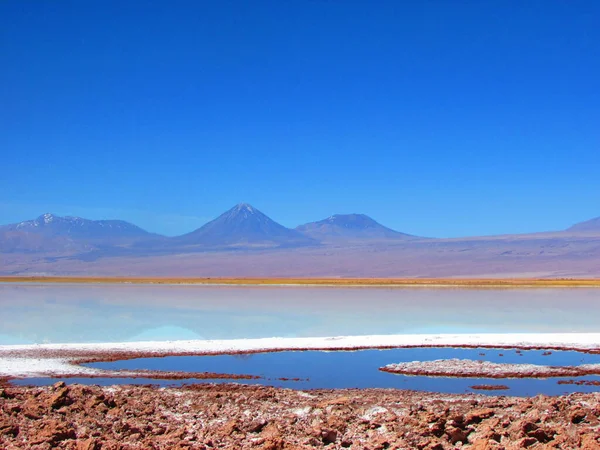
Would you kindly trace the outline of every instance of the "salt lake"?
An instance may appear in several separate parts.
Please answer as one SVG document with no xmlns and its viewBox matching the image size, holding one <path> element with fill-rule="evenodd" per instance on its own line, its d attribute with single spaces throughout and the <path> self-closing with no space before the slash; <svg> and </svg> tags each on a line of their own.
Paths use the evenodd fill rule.
<svg viewBox="0 0 600 450">
<path fill-rule="evenodd" d="M 588 288 L 518 289 L 402 288 L 255 287 L 158 285 L 52 284 L 20 284 L 2 283 L 0 287 L 0 344 L 124 342 L 193 339 L 235 339 L 273 337 L 302 337 L 437 333 L 525 333 L 600 332 L 600 289 Z"/>
<path fill-rule="evenodd" d="M 132 285 L 86 284 L 18 284 L 0 283 L 0 346 L 17 346 L 25 344 L 54 344 L 135 343 L 151 341 L 206 340 L 248 340 L 264 338 L 311 338 L 343 336 L 379 336 L 418 335 L 541 335 L 548 333 L 600 333 L 600 288 L 530 288 L 520 289 L 337 287 L 283 286 Z M 404 348 L 354 351 L 284 351 L 235 355 L 169 356 L 87 364 L 94 369 L 205 372 L 255 375 L 261 378 L 244 382 L 303 389 L 322 388 L 379 387 L 461 393 L 478 391 L 475 385 L 503 385 L 505 389 L 494 393 L 514 395 L 556 394 L 599 390 L 600 376 L 590 376 L 567 379 L 478 379 L 396 375 L 379 371 L 379 367 L 392 363 L 457 358 L 503 363 L 559 365 L 599 364 L 600 355 L 574 351 L 508 350 L 452 348 Z M 170 380 L 74 378 L 69 381 L 104 384 L 123 382 L 175 384 Z M 56 379 L 34 377 L 15 382 L 29 384 L 49 384 Z M 201 381 L 191 379 L 176 382 L 180 384 Z M 232 382 L 225 379 L 201 382 Z"/>
</svg>

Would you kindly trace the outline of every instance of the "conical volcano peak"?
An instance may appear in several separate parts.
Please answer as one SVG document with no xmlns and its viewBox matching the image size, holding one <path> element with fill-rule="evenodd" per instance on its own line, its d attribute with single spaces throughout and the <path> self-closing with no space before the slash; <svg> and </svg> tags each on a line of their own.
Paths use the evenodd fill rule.
<svg viewBox="0 0 600 450">
<path fill-rule="evenodd" d="M 241 212 L 255 213 L 257 210 L 247 203 L 238 203 L 237 205 L 232 208 L 232 210 L 236 211 Z"/>
<path fill-rule="evenodd" d="M 220 216 L 229 221 L 240 221 L 250 219 L 256 220 L 260 220 L 263 218 L 268 218 L 262 212 L 255 208 L 251 205 L 247 203 L 239 203 Z"/>
<path fill-rule="evenodd" d="M 293 246 L 315 244 L 314 240 L 294 230 L 289 229 L 279 224 L 251 205 L 246 203 L 239 203 L 215 219 L 194 231 L 178 238 L 180 242 L 192 245 L 201 245 L 215 247 L 274 246 Z"/>
</svg>

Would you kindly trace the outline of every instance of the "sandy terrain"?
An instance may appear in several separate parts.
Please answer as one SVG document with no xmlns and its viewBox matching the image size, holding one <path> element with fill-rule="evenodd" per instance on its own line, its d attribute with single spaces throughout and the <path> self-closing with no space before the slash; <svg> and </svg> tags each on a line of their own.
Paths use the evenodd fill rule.
<svg viewBox="0 0 600 450">
<path fill-rule="evenodd" d="M 46 275 L 79 276 L 179 277 L 281 277 L 346 278 L 350 277 L 381 278 L 598 278 L 600 274 L 600 236 L 574 236 L 563 238 L 547 235 L 533 235 L 526 238 L 515 236 L 473 238 L 458 240 L 436 240 L 356 247 L 324 247 L 220 252 L 208 251 L 171 254 L 123 254 L 115 255 L 98 253 L 84 254 L 4 253 L 0 275 L 42 276 Z"/>
</svg>

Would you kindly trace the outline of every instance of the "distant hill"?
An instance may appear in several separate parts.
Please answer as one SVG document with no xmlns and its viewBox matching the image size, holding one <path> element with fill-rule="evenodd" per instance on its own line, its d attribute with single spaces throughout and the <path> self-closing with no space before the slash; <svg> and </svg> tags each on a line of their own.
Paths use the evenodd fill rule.
<svg viewBox="0 0 600 450">
<path fill-rule="evenodd" d="M 31 274 L 133 276 L 228 276 L 241 277 L 245 276 L 418 277 L 442 277 L 465 276 L 490 277 L 600 277 L 600 218 L 574 225 L 566 232 L 452 238 L 448 239 L 425 239 L 392 230 L 363 214 L 335 215 L 321 221 L 305 224 L 293 230 L 278 224 L 249 204 L 239 204 L 195 231 L 178 237 L 158 236 L 121 220 L 94 220 L 45 214 L 35 219 L 0 227 L 0 275 Z M 228 251 L 256 249 L 261 251 Z"/>
<path fill-rule="evenodd" d="M 82 242 L 75 241 L 67 237 L 57 236 L 47 236 L 41 233 L 9 230 L 0 226 L 0 253 L 11 253 L 15 252 L 24 253 L 61 253 L 84 252 L 93 248 Z"/>
<path fill-rule="evenodd" d="M 294 247 L 318 244 L 315 240 L 297 231 L 282 226 L 249 204 L 240 203 L 195 231 L 172 239 L 180 245 L 192 245 L 213 248 L 266 247 Z"/>
<path fill-rule="evenodd" d="M 315 239 L 326 241 L 362 240 L 415 239 L 417 237 L 387 228 L 368 216 L 363 214 L 337 214 L 320 221 L 308 223 L 297 227 L 296 230 Z"/>
<path fill-rule="evenodd" d="M 582 232 L 600 232 L 600 217 L 596 218 L 582 222 L 576 224 L 567 229 L 567 231 Z"/>
<path fill-rule="evenodd" d="M 142 229 L 130 223 L 120 220 L 91 220 L 78 217 L 68 216 L 63 217 L 47 213 L 34 219 L 8 225 L 0 226 L 0 251 L 8 252 L 15 251 L 38 251 L 57 252 L 84 251 L 99 247 L 126 245 L 145 239 L 149 239 L 157 236 Z"/>
</svg>

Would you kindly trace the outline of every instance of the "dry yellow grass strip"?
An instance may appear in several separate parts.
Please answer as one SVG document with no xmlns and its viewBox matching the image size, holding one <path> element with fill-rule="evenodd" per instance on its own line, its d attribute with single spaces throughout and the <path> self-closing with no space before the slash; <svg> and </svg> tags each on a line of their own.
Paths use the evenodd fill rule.
<svg viewBox="0 0 600 450">
<path fill-rule="evenodd" d="M 600 287 L 600 279 L 530 279 L 526 278 L 502 279 L 451 279 L 421 278 L 417 279 L 397 278 L 188 278 L 156 277 L 32 277 L 14 276 L 12 277 L 0 277 L 0 282 L 29 283 L 100 283 L 147 284 L 197 284 L 220 285 L 254 285 L 258 286 L 273 285 L 337 286 L 343 287 L 358 286 L 375 286 L 398 287 L 425 286 L 438 287 L 576 287 Z"/>
</svg>

